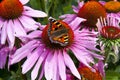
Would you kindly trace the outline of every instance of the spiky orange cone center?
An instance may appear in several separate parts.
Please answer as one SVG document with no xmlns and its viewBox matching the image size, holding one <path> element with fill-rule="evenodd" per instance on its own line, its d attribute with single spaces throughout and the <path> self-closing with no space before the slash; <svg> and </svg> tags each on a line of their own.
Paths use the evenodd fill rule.
<svg viewBox="0 0 120 80">
<path fill-rule="evenodd" d="M 104 5 L 107 11 L 107 12 L 114 13 L 120 12 L 120 2 L 116 1 L 109 1 L 108 3 L 107 1 L 105 5 Z"/>
<path fill-rule="evenodd" d="M 99 2 L 95 1 L 89 1 L 82 6 L 84 7 L 81 7 L 78 13 L 78 16 L 83 18 L 87 19 L 87 22 L 84 24 L 87 24 L 87 26 L 91 27 L 96 25 L 97 19 L 101 17 L 106 17 L 106 10 L 105 9 Z"/>
<path fill-rule="evenodd" d="M 110 39 L 116 39 L 120 38 L 120 28 L 119 28 L 112 26 L 106 26 L 104 27 L 103 27 L 101 31 L 101 35 L 105 38 Z"/>
<path fill-rule="evenodd" d="M 102 76 L 100 75 L 99 71 L 96 70 L 94 73 L 92 70 L 85 66 L 84 66 L 80 68 L 78 68 L 78 70 L 79 72 L 82 77 L 82 80 L 102 80 Z"/>
<path fill-rule="evenodd" d="M 0 3 L 0 16 L 5 19 L 13 19 L 17 18 L 21 16 L 23 11 L 23 7 L 22 3 L 18 0 L 2 0 Z"/>
</svg>

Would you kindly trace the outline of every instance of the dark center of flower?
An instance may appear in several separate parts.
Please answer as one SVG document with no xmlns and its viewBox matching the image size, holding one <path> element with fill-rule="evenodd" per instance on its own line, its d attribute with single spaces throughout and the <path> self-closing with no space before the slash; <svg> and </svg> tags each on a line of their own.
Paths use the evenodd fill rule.
<svg viewBox="0 0 120 80">
<path fill-rule="evenodd" d="M 108 3 L 107 1 L 105 5 L 104 5 L 108 13 L 109 12 L 116 13 L 120 11 L 120 2 L 116 1 L 109 1 Z"/>
<path fill-rule="evenodd" d="M 78 70 L 81 76 L 82 76 L 82 80 L 102 80 L 102 76 L 100 75 L 99 71 L 96 70 L 94 73 L 91 69 L 87 68 L 89 67 L 83 66 L 85 67 L 78 68 Z"/>
<path fill-rule="evenodd" d="M 78 16 L 84 18 L 88 20 L 85 22 L 85 26 L 86 25 L 90 27 L 94 27 L 96 24 L 98 18 L 102 17 L 106 17 L 106 11 L 104 7 L 98 2 L 96 1 L 90 1 L 86 2 L 83 6 L 84 7 L 81 7 L 78 13 Z"/>
<path fill-rule="evenodd" d="M 1 0 L 0 0 L 1 3 L 3 1 Z"/>
<path fill-rule="evenodd" d="M 61 25 L 62 23 L 62 26 L 64 26 L 63 30 L 61 29 L 60 31 L 58 27 L 58 29 L 55 29 L 56 25 L 54 24 L 51 26 L 53 30 L 54 29 L 56 31 L 50 32 L 52 34 L 48 34 L 50 26 L 49 24 L 45 27 L 42 33 L 42 38 L 43 44 L 44 42 L 46 46 L 52 49 L 61 49 L 65 48 L 69 46 L 73 43 L 74 35 L 73 31 L 72 30 L 68 25 L 68 24 L 60 20 L 58 20 Z M 63 36 L 67 34 L 67 35 L 69 36 L 65 37 Z M 65 32 L 64 31 L 66 30 L 65 29 L 69 31 Z M 67 45 L 60 45 L 62 44 L 66 44 Z M 67 40 L 67 44 L 66 43 Z"/>
<path fill-rule="evenodd" d="M 5 19 L 14 19 L 20 17 L 23 11 L 23 7 L 22 3 L 18 0 L 2 0 L 2 1 L 0 5 L 0 16 Z"/>
<path fill-rule="evenodd" d="M 112 26 L 106 26 L 104 27 L 103 27 L 101 31 L 101 35 L 105 38 L 110 39 L 116 39 L 120 38 L 120 28 L 119 28 Z"/>
</svg>

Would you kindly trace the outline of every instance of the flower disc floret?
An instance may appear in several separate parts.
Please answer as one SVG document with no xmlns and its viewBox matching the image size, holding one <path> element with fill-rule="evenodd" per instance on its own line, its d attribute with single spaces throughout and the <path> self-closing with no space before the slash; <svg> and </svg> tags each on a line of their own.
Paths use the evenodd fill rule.
<svg viewBox="0 0 120 80">
<path fill-rule="evenodd" d="M 5 19 L 15 19 L 21 16 L 21 15 L 23 11 L 23 7 L 22 3 L 18 0 L 2 0 L 0 4 L 0 16 Z"/>
<path fill-rule="evenodd" d="M 104 5 L 108 13 L 109 12 L 112 13 L 110 12 L 115 13 L 116 13 L 120 11 L 120 2 L 116 1 L 109 1 L 108 3 L 107 1 L 105 5 Z"/>
<path fill-rule="evenodd" d="M 86 3 L 80 8 L 80 9 L 78 13 L 78 16 L 83 18 L 87 19 L 87 22 L 84 24 L 88 24 L 86 25 L 91 27 L 94 26 L 95 26 L 96 22 L 97 22 L 97 18 L 102 17 L 106 17 L 106 13 L 105 9 L 99 2 L 95 1 L 90 1 Z"/>
</svg>

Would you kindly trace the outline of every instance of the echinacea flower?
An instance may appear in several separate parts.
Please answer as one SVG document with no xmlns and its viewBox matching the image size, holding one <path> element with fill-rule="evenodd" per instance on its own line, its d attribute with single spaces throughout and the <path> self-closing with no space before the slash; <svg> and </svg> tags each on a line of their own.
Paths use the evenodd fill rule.
<svg viewBox="0 0 120 80">
<path fill-rule="evenodd" d="M 38 72 L 40 72 L 40 80 L 43 76 L 44 75 L 47 80 L 66 80 L 66 69 L 68 68 L 74 76 L 75 76 L 79 79 L 80 79 L 80 75 L 76 68 L 74 63 L 70 56 L 69 56 L 68 52 L 71 51 L 79 61 L 88 67 L 90 68 L 92 67 L 88 64 L 91 63 L 95 64 L 94 63 L 94 58 L 102 60 L 103 58 L 102 56 L 95 53 L 94 51 L 99 51 L 99 50 L 95 48 L 96 35 L 91 32 L 87 31 L 81 31 L 75 30 L 75 32 L 72 28 L 72 25 L 71 27 L 66 23 L 60 20 L 56 20 L 52 18 L 49 18 L 50 24 L 49 24 L 42 30 L 37 30 L 31 33 L 26 37 L 30 39 L 32 39 L 16 51 L 14 56 L 13 57 L 12 64 L 21 61 L 23 58 L 28 57 L 22 66 L 22 73 L 24 74 L 28 72 L 29 70 L 33 68 L 32 72 L 31 73 L 31 80 L 35 80 L 38 75 Z"/>
<path fill-rule="evenodd" d="M 73 6 L 73 12 L 74 10 L 75 14 L 67 14 L 60 16 L 60 18 L 64 18 L 64 21 L 70 24 L 72 24 L 76 23 L 75 28 L 76 29 L 77 28 L 81 29 L 86 28 L 90 30 L 97 30 L 96 26 L 97 18 L 104 17 L 106 17 L 106 12 L 105 8 L 98 2 L 93 0 L 91 1 L 87 1 L 85 4 L 83 1 L 81 2 L 78 1 L 78 6 L 76 7 L 77 6 Z M 85 19 L 85 21 L 82 20 Z M 83 21 L 82 23 L 80 22 Z"/>
<path fill-rule="evenodd" d="M 99 43 L 101 48 L 103 52 L 104 53 L 105 53 L 106 58 L 109 58 L 110 55 L 113 55 L 115 60 L 114 61 L 116 62 L 118 58 L 119 49 L 120 45 L 119 46 L 120 42 L 120 25 L 119 27 L 120 19 L 119 18 L 111 16 L 107 16 L 109 17 L 102 19 L 98 19 L 97 28 L 98 26 L 99 36 L 98 43 Z"/>
<path fill-rule="evenodd" d="M 108 17 L 109 16 L 112 16 L 120 18 L 120 2 L 116 0 L 111 0 L 113 1 L 109 1 L 107 2 L 103 1 L 101 2 L 104 6 L 107 12 Z"/>
<path fill-rule="evenodd" d="M 6 39 L 9 44 L 10 49 L 11 48 L 14 46 L 15 40 L 15 35 L 18 36 L 25 36 L 27 31 L 34 30 L 38 28 L 37 24 L 36 26 L 37 22 L 33 19 L 31 18 L 34 17 L 45 17 L 47 16 L 46 13 L 45 13 L 41 11 L 35 10 L 27 6 L 24 6 L 24 4 L 28 3 L 29 0 L 1 0 L 0 3 L 0 28 L 2 32 L 1 35 L 1 44 L 5 44 L 6 41 Z"/>
</svg>

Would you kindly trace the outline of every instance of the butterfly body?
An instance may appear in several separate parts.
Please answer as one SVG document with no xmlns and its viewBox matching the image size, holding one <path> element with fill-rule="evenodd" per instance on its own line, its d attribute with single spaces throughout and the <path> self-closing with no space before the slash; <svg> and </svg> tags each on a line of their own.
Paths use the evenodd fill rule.
<svg viewBox="0 0 120 80">
<path fill-rule="evenodd" d="M 48 29 L 48 35 L 51 42 L 54 43 L 61 44 L 59 45 L 64 46 L 68 45 L 69 39 L 69 34 L 68 33 L 69 29 L 67 28 L 62 24 L 58 21 L 53 18 L 50 17 L 49 20 L 50 23 L 48 24 L 50 25 Z"/>
</svg>

